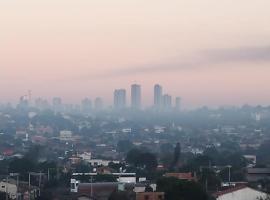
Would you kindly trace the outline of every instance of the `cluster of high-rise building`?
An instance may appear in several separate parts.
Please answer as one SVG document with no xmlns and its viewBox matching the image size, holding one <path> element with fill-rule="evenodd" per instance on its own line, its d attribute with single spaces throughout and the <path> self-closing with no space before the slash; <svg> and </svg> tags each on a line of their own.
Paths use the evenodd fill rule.
<svg viewBox="0 0 270 200">
<path fill-rule="evenodd" d="M 137 84 L 133 84 L 132 86 L 131 84 L 131 103 L 130 107 L 133 109 L 140 109 L 141 107 L 141 86 Z M 126 90 L 124 89 L 116 89 L 114 92 L 114 108 L 117 109 L 122 109 L 127 107 L 126 102 L 127 102 L 126 97 Z"/>
<path fill-rule="evenodd" d="M 176 97 L 174 106 L 173 107 L 172 96 L 168 94 L 163 94 L 163 90 L 161 85 L 157 84 L 154 87 L 154 97 L 153 108 L 156 110 L 169 110 L 173 108 L 174 108 L 179 111 L 181 103 L 181 99 L 180 97 Z M 141 90 L 141 86 L 137 84 L 133 84 L 132 86 L 131 84 L 131 102 L 130 107 L 133 109 L 140 109 L 141 107 L 141 97 L 142 99 Z M 125 89 L 116 89 L 114 92 L 114 108 L 117 109 L 122 109 L 128 107 L 126 101 L 127 103 L 127 97 L 126 93 L 127 93 Z"/>
<path fill-rule="evenodd" d="M 175 99 L 175 103 L 173 106 L 172 97 L 172 96 L 168 94 L 167 93 L 163 94 L 163 89 L 161 85 L 157 84 L 154 87 L 154 105 L 153 105 L 155 110 L 169 110 L 173 108 L 177 109 L 175 110 L 180 110 L 181 103 L 181 99 L 180 97 L 176 97 Z"/>
<path fill-rule="evenodd" d="M 34 103 L 36 108 L 43 109 L 51 109 L 57 112 L 65 111 L 80 110 L 87 113 L 93 110 L 103 110 L 103 100 L 99 97 L 95 98 L 93 104 L 91 98 L 85 98 L 81 101 L 81 105 L 77 105 L 65 104 L 61 101 L 63 100 L 59 97 L 54 97 L 50 103 L 45 99 L 41 98 L 37 98 Z M 113 95 L 113 109 L 118 110 L 129 108 L 133 110 L 140 110 L 142 107 L 142 92 L 141 85 L 137 84 L 132 84 L 130 88 L 130 105 L 127 104 L 127 93 L 126 89 L 121 88 L 119 89 L 115 89 Z M 175 110 L 180 110 L 181 102 L 181 98 L 176 96 L 174 104 L 172 96 L 166 93 L 163 93 L 163 89 L 161 85 L 155 83 L 154 88 L 153 104 L 152 108 L 157 111 L 170 110 L 174 109 Z M 18 106 L 24 108 L 32 105 L 31 100 L 28 96 L 24 96 L 20 98 Z"/>
<path fill-rule="evenodd" d="M 59 97 L 54 97 L 51 102 L 50 104 L 46 99 L 38 98 L 35 100 L 34 105 L 37 108 L 42 110 L 46 109 L 50 109 L 57 112 L 66 111 L 71 111 L 73 110 L 87 112 L 87 113 L 93 110 L 102 110 L 103 108 L 103 102 L 102 98 L 98 97 L 94 99 L 94 103 L 92 105 L 92 100 L 89 98 L 85 98 L 81 101 L 81 105 L 64 104 L 62 101 L 63 100 Z M 20 100 L 19 104 L 17 105 L 20 107 L 28 107 L 29 105 L 29 100 Z"/>
</svg>

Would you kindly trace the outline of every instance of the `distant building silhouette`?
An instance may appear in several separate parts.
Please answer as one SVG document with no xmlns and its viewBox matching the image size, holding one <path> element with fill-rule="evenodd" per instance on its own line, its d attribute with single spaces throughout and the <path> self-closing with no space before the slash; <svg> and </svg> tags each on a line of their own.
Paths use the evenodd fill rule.
<svg viewBox="0 0 270 200">
<path fill-rule="evenodd" d="M 175 100 L 175 110 L 178 111 L 181 109 L 181 98 L 180 97 L 176 97 Z"/>
<path fill-rule="evenodd" d="M 103 100 L 99 97 L 98 96 L 95 100 L 94 105 L 95 105 L 95 109 L 98 110 L 102 110 L 103 108 Z"/>
<path fill-rule="evenodd" d="M 154 87 L 154 105 L 155 109 L 160 109 L 162 106 L 162 86 L 158 84 L 157 83 Z"/>
<path fill-rule="evenodd" d="M 164 95 L 163 96 L 163 107 L 166 111 L 167 110 L 172 108 L 172 97 L 170 95 L 166 94 Z"/>
<path fill-rule="evenodd" d="M 87 113 L 89 113 L 91 111 L 92 107 L 92 103 L 91 99 L 87 98 L 86 98 L 82 100 L 81 105 L 82 112 Z"/>
<path fill-rule="evenodd" d="M 52 104 L 53 110 L 58 112 L 62 110 L 63 106 L 62 103 L 62 99 L 59 97 L 54 97 L 52 100 Z"/>
<path fill-rule="evenodd" d="M 141 107 L 141 86 L 137 84 L 133 84 L 132 86 L 131 84 L 131 108 L 136 109 L 140 109 Z"/>
<path fill-rule="evenodd" d="M 117 109 L 121 109 L 126 107 L 126 90 L 124 89 L 116 89 L 114 92 L 114 107 Z"/>
</svg>

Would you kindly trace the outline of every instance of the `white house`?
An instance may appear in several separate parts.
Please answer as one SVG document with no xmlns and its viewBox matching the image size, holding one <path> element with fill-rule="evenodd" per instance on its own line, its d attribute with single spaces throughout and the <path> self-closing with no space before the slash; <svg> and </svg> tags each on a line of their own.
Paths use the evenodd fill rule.
<svg viewBox="0 0 270 200">
<path fill-rule="evenodd" d="M 221 191 L 215 193 L 214 196 L 216 199 L 217 200 L 261 200 L 259 199 L 265 200 L 267 196 L 267 194 L 263 192 L 256 190 L 246 186 L 236 186 L 236 187 Z"/>
<path fill-rule="evenodd" d="M 9 183 L 2 181 L 0 183 L 0 192 L 4 192 L 8 194 L 10 199 L 16 199 L 17 195 L 17 186 L 15 184 Z"/>
</svg>

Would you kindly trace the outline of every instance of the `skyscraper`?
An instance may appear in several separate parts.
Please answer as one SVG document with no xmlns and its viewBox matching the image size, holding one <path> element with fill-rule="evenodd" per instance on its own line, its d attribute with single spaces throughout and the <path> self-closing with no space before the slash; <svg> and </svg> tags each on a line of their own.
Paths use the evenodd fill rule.
<svg viewBox="0 0 270 200">
<path fill-rule="evenodd" d="M 178 111 L 180 110 L 181 106 L 181 98 L 180 97 L 176 97 L 175 100 L 175 110 Z"/>
<path fill-rule="evenodd" d="M 84 98 L 86 99 L 83 99 L 81 103 L 82 111 L 82 112 L 87 113 L 89 113 L 90 112 L 92 107 L 92 103 L 90 99 L 88 98 Z"/>
<path fill-rule="evenodd" d="M 95 102 L 94 103 L 96 111 L 97 110 L 102 110 L 103 108 L 103 102 L 101 98 L 100 97 L 96 97 L 98 98 L 95 98 Z"/>
<path fill-rule="evenodd" d="M 133 84 L 132 86 L 131 84 L 131 107 L 134 109 L 140 109 L 141 107 L 141 86 L 137 84 Z"/>
<path fill-rule="evenodd" d="M 117 109 L 121 109 L 126 107 L 126 90 L 124 89 L 116 89 L 114 92 L 114 107 Z"/>
<path fill-rule="evenodd" d="M 62 103 L 62 99 L 59 97 L 54 97 L 52 100 L 52 102 L 53 110 L 58 112 L 61 111 L 62 111 L 63 107 Z"/>
<path fill-rule="evenodd" d="M 162 86 L 158 84 L 157 83 L 154 87 L 154 106 L 156 109 L 160 109 L 162 105 Z"/>
<path fill-rule="evenodd" d="M 169 95 L 168 94 L 164 94 L 163 97 L 163 108 L 167 110 L 170 109 L 171 109 L 172 105 L 172 97 Z"/>
</svg>

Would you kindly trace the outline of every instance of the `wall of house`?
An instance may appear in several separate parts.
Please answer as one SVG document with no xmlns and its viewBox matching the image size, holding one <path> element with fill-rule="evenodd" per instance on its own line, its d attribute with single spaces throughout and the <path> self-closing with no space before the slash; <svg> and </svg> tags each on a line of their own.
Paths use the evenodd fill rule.
<svg viewBox="0 0 270 200">
<path fill-rule="evenodd" d="M 229 193 L 223 195 L 218 197 L 217 200 L 258 200 L 260 197 L 265 198 L 266 196 L 266 194 L 262 192 L 254 190 L 250 188 L 246 188 L 242 189 Z"/>
</svg>

